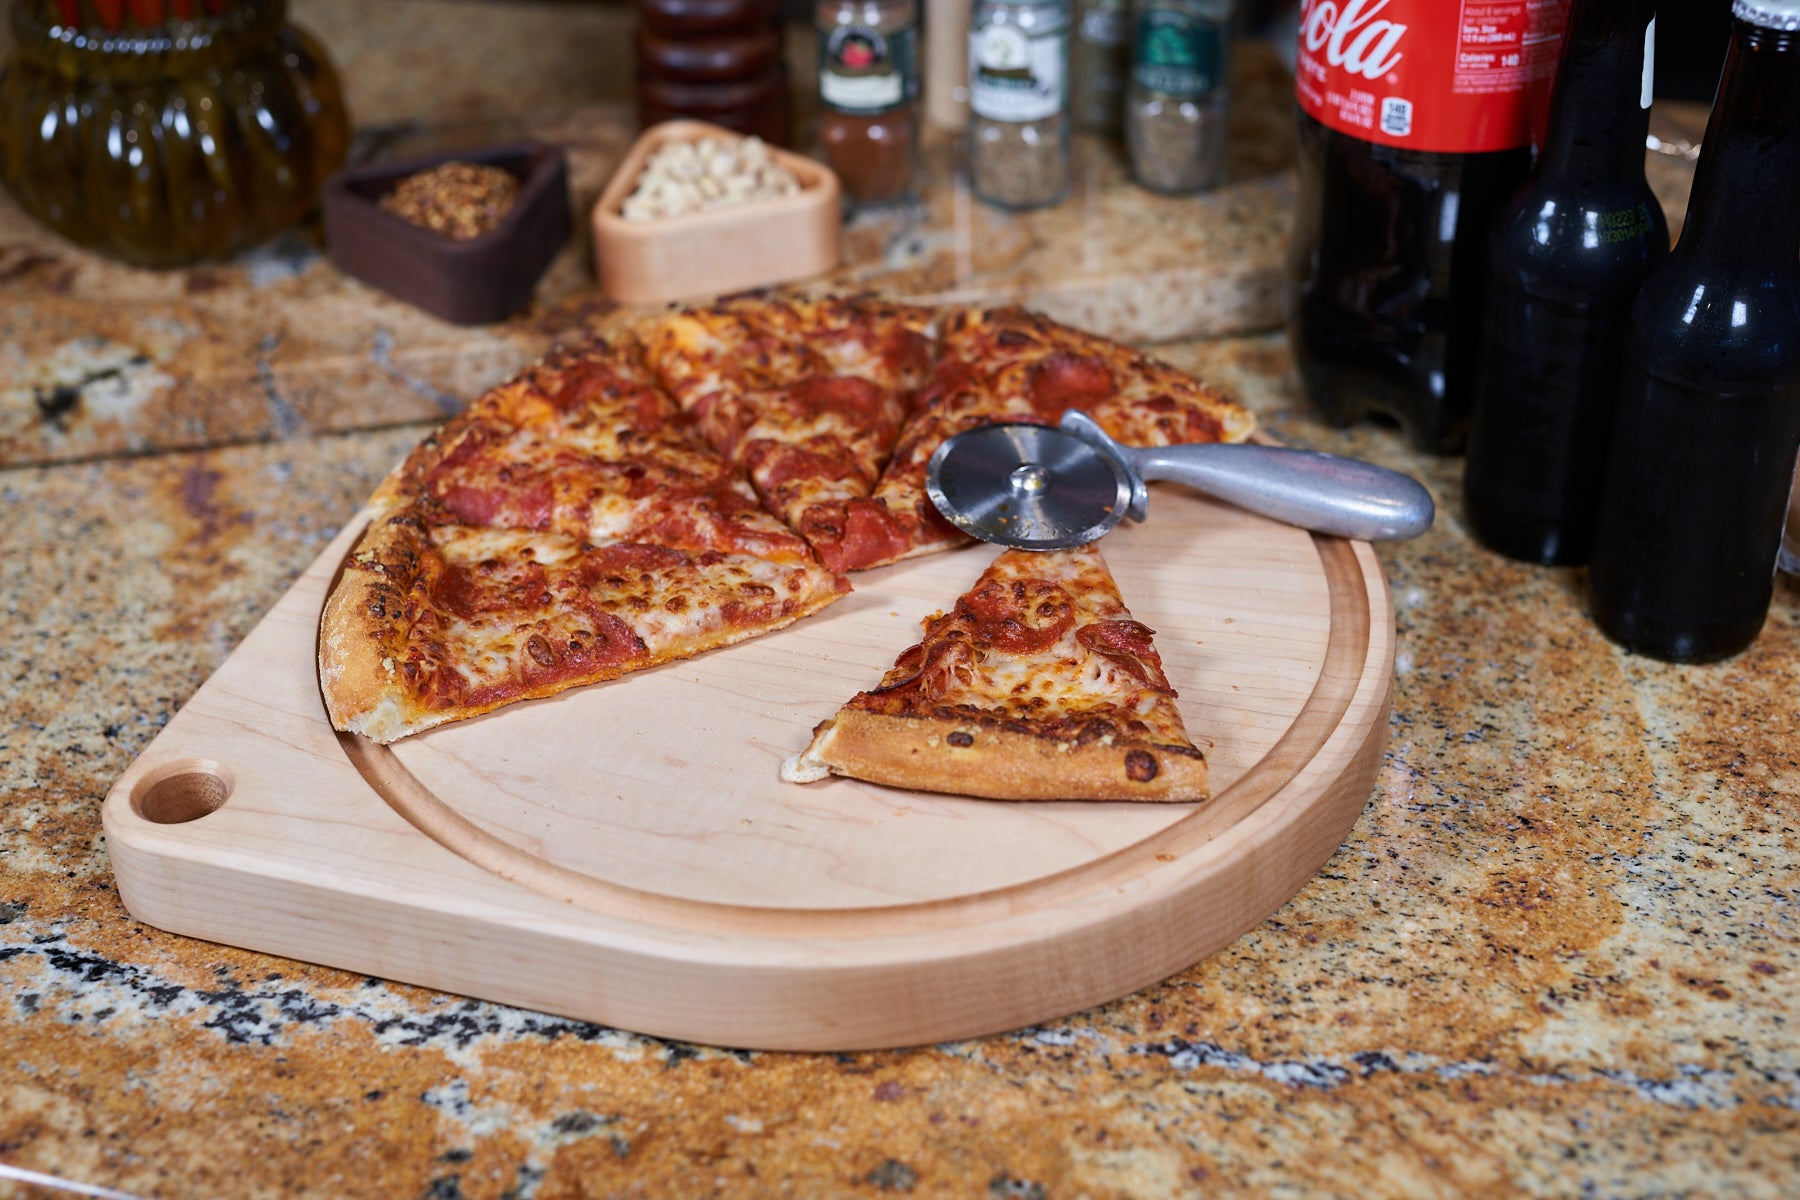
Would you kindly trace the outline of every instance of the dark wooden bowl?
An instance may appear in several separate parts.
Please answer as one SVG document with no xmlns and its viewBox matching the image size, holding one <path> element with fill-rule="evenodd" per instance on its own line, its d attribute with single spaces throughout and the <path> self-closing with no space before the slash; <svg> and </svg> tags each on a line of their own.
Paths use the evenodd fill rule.
<svg viewBox="0 0 1800 1200">
<path fill-rule="evenodd" d="M 526 140 L 382 162 L 339 171 L 326 181 L 322 195 L 323 220 L 330 258 L 340 270 L 452 323 L 468 325 L 496 322 L 526 306 L 540 277 L 570 236 L 572 224 L 565 160 L 559 150 L 538 142 Z M 516 201 L 492 230 L 461 241 L 412 224 L 380 207 L 380 200 L 408 176 L 452 160 L 497 166 L 518 178 L 520 185 Z"/>
</svg>

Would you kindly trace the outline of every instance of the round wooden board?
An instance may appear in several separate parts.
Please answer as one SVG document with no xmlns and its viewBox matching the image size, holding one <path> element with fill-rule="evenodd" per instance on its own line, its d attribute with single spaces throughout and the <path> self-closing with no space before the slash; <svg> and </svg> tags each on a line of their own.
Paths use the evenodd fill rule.
<svg viewBox="0 0 1800 1200">
<path fill-rule="evenodd" d="M 847 697 L 875 682 L 930 615 L 964 592 L 998 551 L 977 545 L 854 576 L 854 594 L 787 631 L 383 746 L 330 731 L 315 695 L 308 725 L 276 734 L 243 707 L 304 708 L 259 694 L 236 654 L 115 788 L 105 811 L 122 893 L 137 916 L 168 928 L 669 1037 L 733 1046 L 823 1050 L 919 1044 L 1018 1028 L 1118 997 L 1188 967 L 1262 920 L 1308 881 L 1341 842 L 1369 796 L 1385 739 L 1393 654 L 1393 616 L 1377 559 L 1367 545 L 1311 535 L 1190 494 L 1155 488 L 1150 522 L 1112 532 L 1101 546 L 1133 615 L 1151 626 L 1191 734 L 1207 750 L 1215 796 L 1203 805 L 997 802 L 898 790 L 838 778 L 807 786 L 781 782 L 778 768 Z M 146 796 L 179 771 L 227 776 L 232 799 L 199 821 L 145 821 Z M 301 620 L 281 606 L 244 646 L 265 680 L 290 669 Z M 346 535 L 295 590 L 313 620 Z M 196 903 L 194 892 L 231 892 L 230 905 Z"/>
<path fill-rule="evenodd" d="M 850 961 L 906 977 L 892 1010 L 854 1016 L 879 1042 L 933 1040 L 1018 1026 L 1117 996 L 1183 968 L 1237 934 L 1247 903 L 1259 919 L 1310 876 L 1348 828 L 1370 791 L 1373 757 L 1333 779 L 1302 780 L 1306 766 L 1348 732 L 1350 759 L 1383 734 L 1392 639 L 1373 627 L 1388 603 L 1349 543 L 1308 535 L 1190 495 L 1158 495 L 1157 521 L 1111 534 L 1102 549 L 1134 614 L 1152 626 L 1191 733 L 1208 752 L 1215 798 L 1202 805 L 995 802 L 899 790 L 839 778 L 803 787 L 779 781 L 779 766 L 848 696 L 876 682 L 928 616 L 968 589 L 998 550 L 980 545 L 857 576 L 854 595 L 790 630 L 690 661 L 386 746 L 345 738 L 357 768 L 405 819 L 471 862 L 543 894 L 653 930 L 716 935 L 716 986 L 731 995 L 740 969 L 774 960 L 823 987 Z M 733 1007 L 729 1016 L 668 1032 L 694 1040 L 765 1044 L 783 1018 Z M 1240 887 L 1246 853 L 1284 882 L 1272 901 L 1217 892 Z M 1070 953 L 1098 925 L 1126 945 Z M 1283 828 L 1237 827 L 1275 800 Z M 698 950 L 682 943 L 680 987 L 690 987 Z M 1353 713 L 1359 687 L 1373 668 L 1378 694 Z M 1017 992 L 995 976 L 1000 961 L 1015 963 Z M 994 997 L 978 1013 L 961 1000 L 974 990 Z M 1166 943 L 1168 957 L 1133 950 Z M 919 1008 L 958 1014 L 947 1022 Z"/>
</svg>

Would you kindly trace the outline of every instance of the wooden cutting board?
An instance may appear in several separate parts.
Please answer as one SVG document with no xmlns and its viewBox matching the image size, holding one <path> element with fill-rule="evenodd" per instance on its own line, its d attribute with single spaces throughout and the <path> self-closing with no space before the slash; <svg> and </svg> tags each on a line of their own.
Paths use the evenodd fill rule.
<svg viewBox="0 0 1800 1200">
<path fill-rule="evenodd" d="M 826 1050 L 919 1044 L 1018 1028 L 1121 996 L 1190 966 L 1263 920 L 1309 879 L 1340 844 L 1369 796 L 1385 740 L 1394 647 L 1392 611 L 1378 562 L 1369 545 L 1311 535 L 1187 493 L 1155 488 L 1150 522 L 1114 531 L 1101 545 L 1133 614 L 1152 627 L 1191 733 L 1209 752 L 1215 797 L 1204 805 L 991 802 L 837 781 L 783 784 L 778 767 L 845 698 L 874 683 L 927 617 L 966 590 L 997 551 L 980 545 L 854 576 L 854 594 L 792 628 L 736 646 L 383 746 L 330 729 L 315 678 L 317 619 L 329 583 L 362 522 L 347 528 L 115 784 L 102 811 L 119 890 L 134 917 L 179 933 L 667 1037 L 743 1047 Z"/>
</svg>

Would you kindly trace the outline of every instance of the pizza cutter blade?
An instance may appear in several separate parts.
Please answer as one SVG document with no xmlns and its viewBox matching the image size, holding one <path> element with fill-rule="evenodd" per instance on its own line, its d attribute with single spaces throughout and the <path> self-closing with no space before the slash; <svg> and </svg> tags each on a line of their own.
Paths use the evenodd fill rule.
<svg viewBox="0 0 1800 1200">
<path fill-rule="evenodd" d="M 934 504 L 950 523 L 977 539 L 1026 550 L 1063 549 L 1095 540 L 1129 517 L 1137 522 L 1147 517 L 1149 480 L 1178 482 L 1262 515 L 1315 531 L 1360 540 L 1408 539 L 1429 529 L 1436 510 L 1428 490 L 1408 476 L 1356 460 L 1311 451 L 1252 444 L 1189 444 L 1143 449 L 1121 446 L 1084 413 L 1069 411 L 1057 427 L 1023 423 L 1001 423 L 974 428 L 944 440 L 928 463 L 927 489 Z"/>
</svg>

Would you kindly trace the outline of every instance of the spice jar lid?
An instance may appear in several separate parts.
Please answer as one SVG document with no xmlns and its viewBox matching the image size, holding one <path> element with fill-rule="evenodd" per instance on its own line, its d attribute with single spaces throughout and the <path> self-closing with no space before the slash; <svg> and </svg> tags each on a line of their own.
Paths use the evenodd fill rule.
<svg viewBox="0 0 1800 1200">
<path fill-rule="evenodd" d="M 1734 0 L 1732 13 L 1735 18 L 1763 27 L 1785 31 L 1800 31 L 1800 0 Z"/>
</svg>

